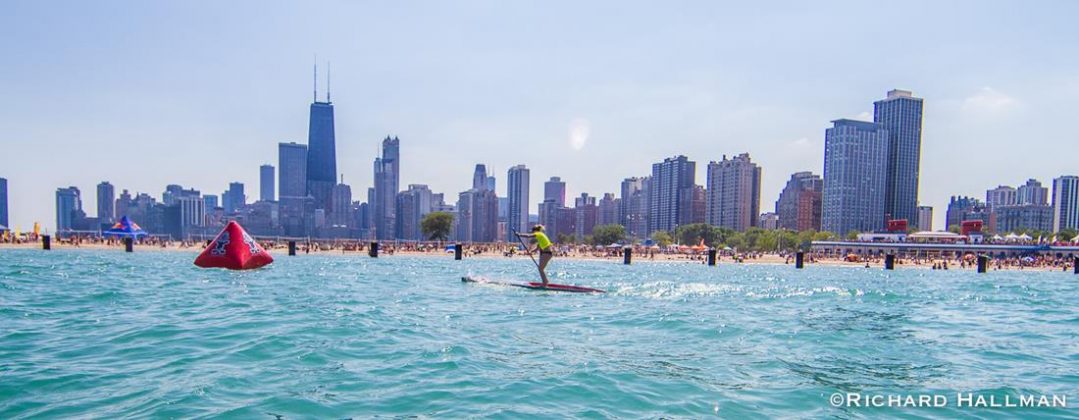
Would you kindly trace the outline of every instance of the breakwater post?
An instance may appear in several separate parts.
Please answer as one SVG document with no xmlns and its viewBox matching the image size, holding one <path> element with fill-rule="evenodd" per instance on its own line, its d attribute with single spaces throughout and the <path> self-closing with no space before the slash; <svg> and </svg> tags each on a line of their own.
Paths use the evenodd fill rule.
<svg viewBox="0 0 1079 420">
<path fill-rule="evenodd" d="M 454 259 L 457 260 L 462 260 L 463 248 L 461 243 L 455 243 L 454 246 Z"/>
<path fill-rule="evenodd" d="M 988 257 L 984 255 L 979 255 L 977 258 L 977 273 L 986 273 L 988 261 Z"/>
<path fill-rule="evenodd" d="M 714 266 L 716 265 L 716 261 L 717 251 L 715 248 L 709 248 L 708 252 L 707 263 L 710 266 Z"/>
<path fill-rule="evenodd" d="M 51 236 L 49 235 L 43 235 L 42 238 L 42 249 L 45 250 L 51 250 Z"/>
<path fill-rule="evenodd" d="M 888 270 L 894 270 L 895 262 L 895 255 L 893 254 L 888 254 L 885 258 L 885 269 Z"/>
<path fill-rule="evenodd" d="M 368 251 L 369 256 L 373 258 L 378 258 L 379 244 L 376 240 L 370 243 L 369 253 Z"/>
<path fill-rule="evenodd" d="M 129 237 L 125 237 L 127 238 L 124 238 L 125 252 L 129 253 L 133 252 L 133 238 Z"/>
<path fill-rule="evenodd" d="M 1079 275 L 1079 257 L 1074 257 L 1073 265 L 1073 269 L 1074 273 L 1075 274 Z"/>
<path fill-rule="evenodd" d="M 796 269 L 800 269 L 804 268 L 804 252 L 800 251 L 796 253 L 795 260 L 795 267 Z"/>
<path fill-rule="evenodd" d="M 288 255 L 291 256 L 295 256 L 296 254 L 296 241 L 288 241 Z"/>
<path fill-rule="evenodd" d="M 624 265 L 630 265 L 632 260 L 632 247 L 624 247 L 623 249 Z"/>
</svg>

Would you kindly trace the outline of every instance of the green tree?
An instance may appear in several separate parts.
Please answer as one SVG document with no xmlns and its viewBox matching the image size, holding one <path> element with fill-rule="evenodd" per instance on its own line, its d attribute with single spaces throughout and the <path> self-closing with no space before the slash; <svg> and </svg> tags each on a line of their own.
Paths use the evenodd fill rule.
<svg viewBox="0 0 1079 420">
<path fill-rule="evenodd" d="M 820 231 L 822 232 L 817 232 L 812 235 L 812 241 L 832 241 L 838 239 L 838 236 L 834 233 L 826 231 Z"/>
<path fill-rule="evenodd" d="M 573 234 L 559 233 L 557 236 L 557 242 L 565 244 L 572 244 L 576 243 L 576 236 Z"/>
<path fill-rule="evenodd" d="M 430 240 L 443 241 L 447 239 L 452 230 L 454 218 L 453 214 L 448 212 L 431 212 L 424 216 L 421 222 L 421 232 Z"/>
<path fill-rule="evenodd" d="M 671 234 L 665 231 L 657 231 L 652 234 L 652 238 L 659 246 L 664 247 L 668 246 L 674 242 L 674 239 Z"/>
<path fill-rule="evenodd" d="M 951 225 L 950 227 L 949 225 L 948 231 L 952 233 L 959 234 L 961 231 L 961 229 L 959 225 Z"/>
<path fill-rule="evenodd" d="M 747 246 L 744 234 L 735 233 L 727 237 L 724 242 L 725 246 L 729 247 L 735 250 L 743 252 L 747 250 Z"/>
<path fill-rule="evenodd" d="M 1074 240 L 1079 233 L 1076 229 L 1070 228 L 1066 228 L 1058 232 L 1058 240 L 1065 241 L 1069 241 Z"/>
<path fill-rule="evenodd" d="M 591 243 L 595 245 L 609 245 L 613 243 L 622 243 L 626 236 L 626 234 L 624 226 L 618 224 L 598 225 L 593 230 Z"/>
<path fill-rule="evenodd" d="M 673 235 L 682 245 L 697 245 L 703 239 L 706 245 L 712 246 L 716 243 L 716 239 L 719 235 L 718 230 L 712 226 L 704 223 L 697 223 L 679 226 L 675 230 Z"/>
<path fill-rule="evenodd" d="M 856 230 L 850 230 L 846 235 L 846 239 L 849 240 L 855 240 L 857 239 L 860 232 Z"/>
</svg>

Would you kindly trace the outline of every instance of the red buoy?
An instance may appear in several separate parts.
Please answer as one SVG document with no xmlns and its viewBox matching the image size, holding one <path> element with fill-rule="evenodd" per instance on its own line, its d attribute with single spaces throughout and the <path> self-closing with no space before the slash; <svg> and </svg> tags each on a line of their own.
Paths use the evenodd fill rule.
<svg viewBox="0 0 1079 420">
<path fill-rule="evenodd" d="M 255 269 L 273 262 L 273 258 L 235 221 L 230 221 L 228 224 L 194 261 L 195 265 L 205 268 L 224 268 L 236 270 Z"/>
</svg>

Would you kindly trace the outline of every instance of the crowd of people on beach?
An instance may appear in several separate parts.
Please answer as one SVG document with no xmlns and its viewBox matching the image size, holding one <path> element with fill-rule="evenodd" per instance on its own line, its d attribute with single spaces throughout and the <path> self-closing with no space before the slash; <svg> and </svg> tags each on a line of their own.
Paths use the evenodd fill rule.
<svg viewBox="0 0 1079 420">
<path fill-rule="evenodd" d="M 635 261 L 680 261 L 706 264 L 708 257 L 708 249 L 636 244 L 628 246 Z M 1023 269 L 1070 270 L 1075 260 L 1069 257 L 1059 258 L 1048 254 L 1032 253 L 1028 255 L 990 258 L 989 267 L 994 270 Z M 976 269 L 976 255 L 969 253 L 955 253 L 947 255 L 921 256 L 915 258 L 900 256 L 895 260 L 896 266 L 913 266 L 937 270 Z M 371 240 L 325 240 L 291 239 L 296 242 L 297 254 L 331 254 L 367 253 Z M 387 241 L 379 243 L 379 255 L 412 254 L 441 255 L 454 253 L 454 242 L 442 241 Z M 557 244 L 552 247 L 556 257 L 577 259 L 622 260 L 627 246 L 607 246 L 572 244 Z M 717 262 L 794 264 L 794 250 L 777 250 L 772 252 L 742 251 L 727 248 L 715 250 Z M 520 244 L 500 242 L 496 243 L 462 243 L 462 257 L 523 257 L 527 255 Z M 833 256 L 818 252 L 804 252 L 804 262 L 809 264 L 820 263 L 871 267 L 884 265 L 885 255 L 881 253 L 862 255 Z M 52 239 L 52 246 L 80 248 L 124 248 L 124 240 L 96 235 L 70 235 Z M 199 250 L 207 245 L 212 238 L 204 238 L 175 241 L 167 237 L 147 236 L 135 240 L 135 246 L 176 250 Z M 41 235 L 26 234 L 22 235 L 0 235 L 0 244 L 32 246 L 41 242 Z M 290 238 L 255 238 L 266 250 L 287 252 Z"/>
</svg>

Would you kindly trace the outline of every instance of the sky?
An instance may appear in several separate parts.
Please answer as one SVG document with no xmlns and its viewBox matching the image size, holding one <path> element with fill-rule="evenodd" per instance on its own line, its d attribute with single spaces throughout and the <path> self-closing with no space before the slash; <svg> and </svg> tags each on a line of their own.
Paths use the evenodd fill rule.
<svg viewBox="0 0 1079 420">
<path fill-rule="evenodd" d="M 1079 90 L 1079 1 L 738 2 L 536 1 L 325 2 L 321 1 L 50 2 L 6 1 L 0 23 L 0 176 L 9 179 L 10 225 L 26 230 L 36 221 L 54 229 L 56 188 L 78 186 L 88 215 L 96 214 L 95 184 L 108 179 L 117 188 L 159 196 L 170 183 L 219 195 L 231 181 L 244 182 L 249 201 L 257 200 L 259 164 L 276 164 L 278 142 L 306 142 L 314 63 L 319 63 L 319 99 L 326 97 L 325 69 L 329 61 L 336 118 L 337 166 L 357 200 L 364 200 L 381 140 L 388 135 L 401 138 L 401 185 L 426 184 L 452 202 L 470 186 L 475 163 L 485 163 L 498 179 L 498 194 L 505 196 L 506 170 L 519 163 L 531 168 L 531 212 L 542 199 L 542 181 L 557 175 L 567 182 L 567 197 L 618 192 L 622 178 L 650 175 L 651 164 L 681 154 L 697 162 L 697 183 L 704 185 L 706 163 L 745 152 L 763 168 L 761 211 L 769 211 L 792 172 L 822 173 L 824 130 L 838 118 L 871 119 L 872 103 L 897 87 L 925 99 L 919 204 L 933 206 L 938 230 L 950 195 L 985 196 L 985 189 L 1035 178 L 1050 186 L 1054 177 L 1079 173 L 1079 135 L 1071 123 Z"/>
</svg>

